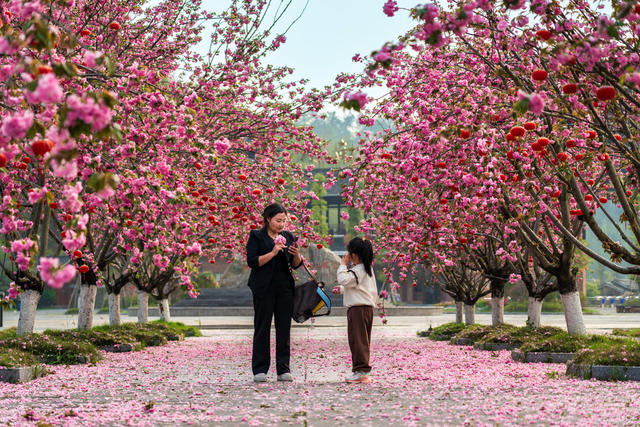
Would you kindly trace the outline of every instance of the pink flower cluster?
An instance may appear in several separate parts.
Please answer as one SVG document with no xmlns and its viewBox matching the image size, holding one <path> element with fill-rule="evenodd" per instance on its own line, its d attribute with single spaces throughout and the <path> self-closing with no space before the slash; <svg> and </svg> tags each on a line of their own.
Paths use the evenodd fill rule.
<svg viewBox="0 0 640 427">
<path fill-rule="evenodd" d="M 3 135 L 10 138 L 19 139 L 24 137 L 27 131 L 33 125 L 33 113 L 29 110 L 22 110 L 20 111 L 8 116 L 3 120 L 1 130 Z"/>
<path fill-rule="evenodd" d="M 518 91 L 518 100 L 520 101 L 524 100 L 528 101 L 528 107 L 531 112 L 537 116 L 539 116 L 543 112 L 545 105 L 544 99 L 537 93 L 527 94 L 522 91 Z"/>
<path fill-rule="evenodd" d="M 284 236 L 280 235 L 278 235 L 274 240 L 274 242 L 275 244 L 279 244 L 286 245 L 286 239 Z"/>
<path fill-rule="evenodd" d="M 344 98 L 345 101 L 357 101 L 361 109 L 367 104 L 368 100 L 367 96 L 363 93 L 345 93 Z"/>
<path fill-rule="evenodd" d="M 15 261 L 18 266 L 20 270 L 25 271 L 29 268 L 29 264 L 31 260 L 32 252 L 37 251 L 37 246 L 34 241 L 28 238 L 24 238 L 26 239 L 14 240 L 11 244 L 11 252 L 16 253 Z"/>
<path fill-rule="evenodd" d="M 221 155 L 223 155 L 227 152 L 231 145 L 228 139 L 223 137 L 219 139 L 214 142 L 214 147 L 217 152 Z"/>
<path fill-rule="evenodd" d="M 19 288 L 18 288 L 14 282 L 12 282 L 9 287 L 8 292 L 8 298 L 12 300 L 15 300 L 18 296 L 20 292 Z"/>
<path fill-rule="evenodd" d="M 69 109 L 69 112 L 64 126 L 73 126 L 78 119 L 85 123 L 91 125 L 93 132 L 97 132 L 105 128 L 109 123 L 113 115 L 113 111 L 105 105 L 96 103 L 96 101 L 92 98 L 88 98 L 84 101 L 76 95 L 70 95 L 67 101 Z"/>
<path fill-rule="evenodd" d="M 34 104 L 38 104 L 43 103 L 47 104 L 59 102 L 63 96 L 63 92 L 56 77 L 53 73 L 48 73 L 39 78 L 37 88 L 33 92 L 26 90 L 25 95 L 29 103 Z"/>
<path fill-rule="evenodd" d="M 165 271 L 167 267 L 169 264 L 169 260 L 166 256 L 159 254 L 155 254 L 154 253 L 153 258 L 154 265 L 158 267 L 161 271 Z"/>
<path fill-rule="evenodd" d="M 52 258 L 42 257 L 40 260 L 40 264 L 37 268 L 43 281 L 48 285 L 54 288 L 61 288 L 76 276 L 76 268 L 72 265 L 68 264 L 60 267 L 60 262 L 58 258 Z"/>
<path fill-rule="evenodd" d="M 383 13 L 386 15 L 390 17 L 394 16 L 395 12 L 399 10 L 397 6 L 397 2 L 394 0 L 388 0 L 383 6 Z"/>
</svg>

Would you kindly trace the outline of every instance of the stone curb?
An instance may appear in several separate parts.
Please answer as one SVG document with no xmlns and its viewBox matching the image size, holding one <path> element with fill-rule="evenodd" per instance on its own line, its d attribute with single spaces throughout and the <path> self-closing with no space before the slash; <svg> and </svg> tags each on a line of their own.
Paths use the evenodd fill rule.
<svg viewBox="0 0 640 427">
<path fill-rule="evenodd" d="M 466 338 L 452 338 L 450 342 L 452 345 L 465 346 L 470 346 L 474 345 L 474 341 L 470 339 Z"/>
<path fill-rule="evenodd" d="M 525 363 L 566 363 L 574 357 L 575 353 L 544 352 L 522 352 L 517 350 L 511 351 L 511 356 L 514 361 Z"/>
<path fill-rule="evenodd" d="M 610 380 L 633 381 L 640 381 L 640 366 L 617 366 L 595 365 L 585 365 L 570 363 L 567 366 L 566 374 L 572 376 L 584 379 Z"/>
<path fill-rule="evenodd" d="M 7 368 L 0 368 L 0 382 L 16 383 L 20 383 L 29 381 L 35 378 L 35 366 L 25 366 L 27 367 Z"/>
<path fill-rule="evenodd" d="M 513 350 L 519 346 L 514 344 L 508 343 L 477 343 L 473 345 L 473 349 L 479 350 L 492 351 Z"/>
</svg>

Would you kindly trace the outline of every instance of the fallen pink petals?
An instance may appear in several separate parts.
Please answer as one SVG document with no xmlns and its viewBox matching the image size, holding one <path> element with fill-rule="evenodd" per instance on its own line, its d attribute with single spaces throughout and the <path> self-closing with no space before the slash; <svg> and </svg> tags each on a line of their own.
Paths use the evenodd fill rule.
<svg viewBox="0 0 640 427">
<path fill-rule="evenodd" d="M 511 425 L 534 424 L 563 425 L 578 424 L 637 424 L 640 420 L 640 383 L 587 381 L 565 377 L 565 365 L 512 363 L 509 352 L 479 351 L 416 337 L 414 332 L 375 328 L 372 348 L 373 382 L 369 384 L 346 384 L 345 379 L 350 372 L 349 350 L 344 331 L 293 331 L 293 383 L 277 383 L 272 371 L 266 384 L 251 383 L 250 363 L 251 335 L 249 331 L 221 332 L 218 336 L 190 339 L 131 353 L 106 353 L 104 359 L 95 366 L 80 365 L 55 368 L 55 373 L 25 384 L 0 384 L 0 424 L 31 425 L 37 422 L 69 426 L 106 425 L 167 425 L 212 423 L 253 425 L 294 424 L 370 424 L 384 418 L 393 424 L 414 425 L 437 424 L 490 424 Z"/>
</svg>

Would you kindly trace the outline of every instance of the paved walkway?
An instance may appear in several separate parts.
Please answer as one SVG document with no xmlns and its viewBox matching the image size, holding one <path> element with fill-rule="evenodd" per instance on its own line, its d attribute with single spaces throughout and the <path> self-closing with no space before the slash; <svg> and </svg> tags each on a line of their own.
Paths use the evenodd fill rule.
<svg viewBox="0 0 640 427">
<path fill-rule="evenodd" d="M 634 313 L 616 314 L 614 310 L 606 309 L 601 315 L 585 315 L 584 318 L 589 332 L 608 332 L 614 328 L 640 328 L 640 313 Z M 217 317 L 174 317 L 173 320 L 191 325 L 202 326 L 204 330 L 215 329 L 251 329 L 253 324 L 253 318 L 248 316 L 219 316 Z M 434 316 L 392 316 L 388 318 L 388 326 L 414 331 L 427 329 L 430 325 L 434 327 L 455 320 L 455 315 L 451 313 Z M 64 310 L 53 309 L 49 310 L 38 310 L 35 329 L 41 331 L 49 328 L 68 329 L 77 327 L 77 315 L 65 315 Z M 340 316 L 329 316 L 316 319 L 315 325 L 319 327 L 346 327 L 346 317 Z M 565 328 L 565 319 L 563 313 L 557 314 L 542 314 L 542 321 L 543 325 Z M 506 323 L 522 326 L 526 324 L 527 314 L 505 314 L 504 318 Z M 4 327 L 16 326 L 18 321 L 18 312 L 4 312 Z M 476 313 L 476 322 L 482 324 L 491 324 L 491 318 L 490 313 Z M 109 320 L 108 314 L 95 314 L 94 319 L 94 325 L 107 324 Z M 136 322 L 138 318 L 122 315 L 122 322 Z M 374 320 L 374 325 L 382 327 L 381 321 L 377 316 Z M 307 324 L 293 326 L 307 328 Z"/>
<path fill-rule="evenodd" d="M 372 352 L 373 384 L 349 386 L 343 380 L 350 370 L 350 358 L 344 328 L 295 329 L 292 334 L 294 383 L 276 383 L 274 371 L 269 373 L 269 383 L 256 385 L 252 383 L 249 365 L 251 344 L 251 330 L 209 330 L 209 337 L 195 338 L 134 353 L 106 354 L 104 360 L 93 366 L 52 367 L 55 373 L 26 384 L 0 384 L 0 424 L 85 426 L 154 425 L 171 426 L 180 425 L 303 425 L 320 426 L 353 425 L 377 426 L 382 425 L 638 425 L 640 421 L 640 383 L 587 381 L 565 378 L 564 365 L 512 363 L 508 352 L 486 352 L 434 342 L 415 336 L 415 328 L 392 325 L 374 328 Z"/>
</svg>

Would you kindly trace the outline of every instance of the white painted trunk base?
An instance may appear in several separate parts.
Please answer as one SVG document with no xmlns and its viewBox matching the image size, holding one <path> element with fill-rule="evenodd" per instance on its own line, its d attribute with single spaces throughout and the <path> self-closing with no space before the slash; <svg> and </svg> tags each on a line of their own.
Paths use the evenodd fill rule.
<svg viewBox="0 0 640 427">
<path fill-rule="evenodd" d="M 25 290 L 20 295 L 20 311 L 17 329 L 17 335 L 21 336 L 26 334 L 33 333 L 37 308 L 41 295 L 38 291 L 32 290 Z"/>
<path fill-rule="evenodd" d="M 579 294 L 577 291 L 566 294 L 561 294 L 567 328 L 568 333 L 572 335 L 582 335 L 586 334 L 586 329 L 583 317 L 581 303 Z"/>
<path fill-rule="evenodd" d="M 528 297 L 528 316 L 527 325 L 535 329 L 539 328 L 540 326 L 541 317 L 542 301 L 534 297 Z"/>
<path fill-rule="evenodd" d="M 164 321 L 169 322 L 171 321 L 170 309 L 169 304 L 169 300 L 167 299 L 162 299 L 159 304 L 160 318 L 160 319 Z"/>
<path fill-rule="evenodd" d="M 469 305 L 465 304 L 464 306 L 465 318 L 465 324 L 470 325 L 475 323 L 475 305 Z"/>
<path fill-rule="evenodd" d="M 137 311 L 138 323 L 143 324 L 148 322 L 148 296 L 149 296 L 146 292 L 142 291 L 138 291 L 137 297 L 138 309 Z"/>
<path fill-rule="evenodd" d="M 97 286 L 93 286 L 81 285 L 78 300 L 78 330 L 86 330 L 92 328 L 93 324 L 93 318 L 95 307 L 95 303 L 97 290 Z"/>
<path fill-rule="evenodd" d="M 497 326 L 504 323 L 504 297 L 492 297 L 491 307 L 492 319 L 492 325 Z"/>
<path fill-rule="evenodd" d="M 121 325 L 121 320 L 120 301 L 121 299 L 120 294 L 115 294 L 111 293 L 108 295 L 109 315 L 109 321 L 111 326 L 117 326 Z"/>
<path fill-rule="evenodd" d="M 456 301 L 456 323 L 463 323 L 464 303 L 461 301 Z"/>
</svg>

